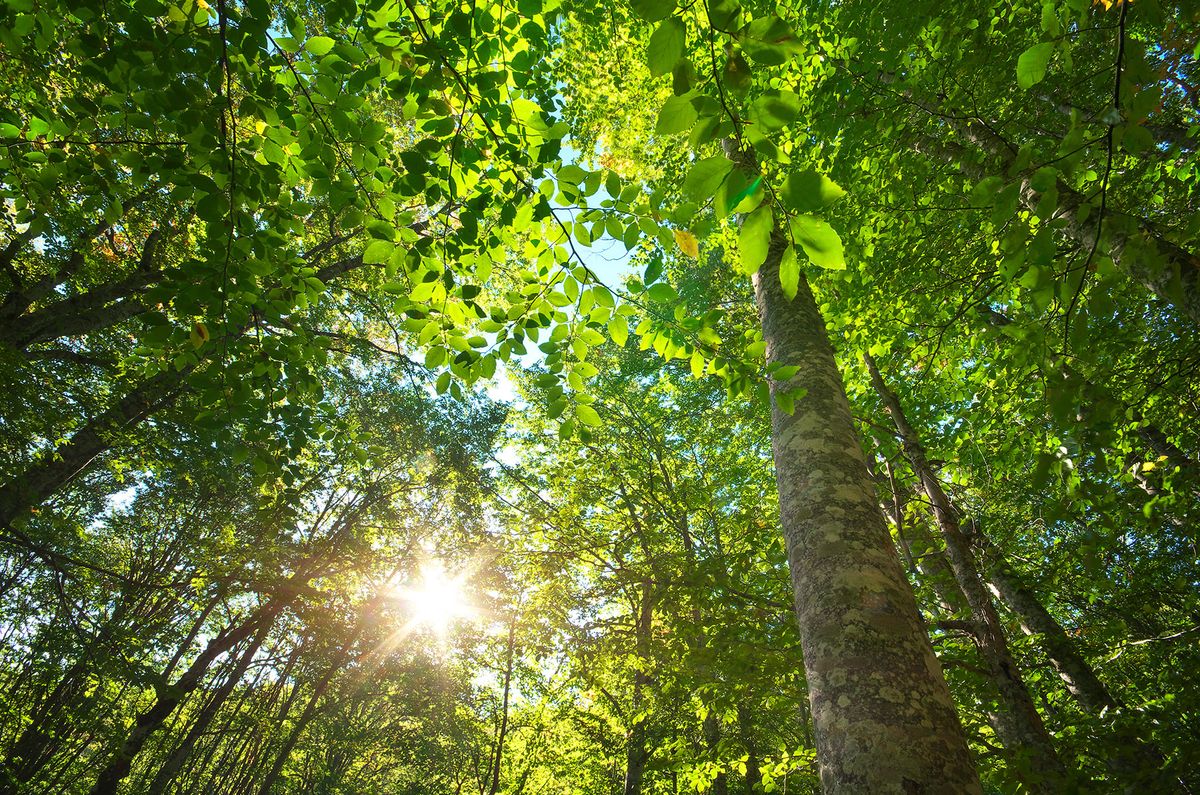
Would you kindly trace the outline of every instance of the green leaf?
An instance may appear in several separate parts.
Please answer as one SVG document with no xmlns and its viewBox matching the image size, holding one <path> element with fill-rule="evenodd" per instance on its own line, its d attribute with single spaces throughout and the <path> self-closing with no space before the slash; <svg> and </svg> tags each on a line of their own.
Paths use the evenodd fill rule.
<svg viewBox="0 0 1200 795">
<path fill-rule="evenodd" d="M 800 367 L 796 365 L 790 365 L 788 366 L 779 366 L 773 370 L 772 375 L 773 379 L 780 382 L 786 382 L 795 376 L 799 372 Z"/>
<path fill-rule="evenodd" d="M 582 424 L 593 427 L 597 427 L 603 424 L 599 415 L 590 405 L 578 404 L 576 408 L 576 416 Z"/>
<path fill-rule="evenodd" d="M 628 339 L 629 333 L 627 318 L 618 315 L 612 318 L 609 322 L 607 327 L 610 337 L 617 346 L 624 347 Z"/>
<path fill-rule="evenodd" d="M 843 189 L 823 174 L 813 170 L 807 170 L 790 174 L 781 192 L 781 198 L 788 208 L 799 213 L 807 213 L 817 210 L 842 198 L 846 194 Z"/>
<path fill-rule="evenodd" d="M 665 283 L 658 283 L 649 287 L 647 291 L 648 297 L 653 301 L 660 303 L 670 303 L 675 301 L 678 296 L 673 287 Z"/>
<path fill-rule="evenodd" d="M 776 406 L 784 413 L 788 415 L 794 414 L 795 404 L 793 397 L 787 392 L 779 389 L 774 395 Z"/>
<path fill-rule="evenodd" d="M 663 263 L 661 259 L 656 257 L 650 260 L 645 269 L 643 277 L 643 282 L 648 285 L 654 283 L 662 276 L 663 270 Z"/>
<path fill-rule="evenodd" d="M 756 177 L 743 188 L 729 199 L 730 212 L 736 210 L 739 204 L 745 199 L 755 192 L 763 184 L 761 175 Z"/>
<path fill-rule="evenodd" d="M 735 169 L 722 184 L 716 193 L 713 207 L 719 217 L 724 217 L 732 213 L 746 214 L 755 209 L 765 196 L 765 191 L 761 190 L 762 177 L 740 169 Z"/>
<path fill-rule="evenodd" d="M 732 170 L 734 166 L 733 162 L 721 154 L 698 161 L 694 164 L 684 180 L 683 189 L 684 196 L 699 204 L 703 203 L 715 195 L 718 189 Z"/>
<path fill-rule="evenodd" d="M 1050 42 L 1044 42 L 1029 47 L 1019 56 L 1016 69 L 1018 85 L 1023 89 L 1029 89 L 1044 79 L 1050 59 L 1054 51 L 1054 44 Z"/>
<path fill-rule="evenodd" d="M 746 53 L 755 61 L 764 65 L 783 65 L 800 51 L 800 46 L 790 26 L 776 15 L 769 15 L 752 20 L 739 35 L 738 39 Z"/>
<path fill-rule="evenodd" d="M 808 215 L 798 215 L 791 220 L 791 230 L 794 240 L 801 245 L 811 261 L 820 267 L 832 270 L 842 270 L 846 268 L 842 243 L 839 236 L 826 221 Z"/>
<path fill-rule="evenodd" d="M 631 0 L 630 7 L 639 17 L 651 22 L 662 20 L 671 14 L 675 7 L 675 0 Z"/>
<path fill-rule="evenodd" d="M 752 85 L 753 75 L 751 67 L 738 51 L 726 60 L 723 78 L 726 88 L 739 97 L 744 97 Z"/>
<path fill-rule="evenodd" d="M 990 206 L 995 199 L 997 193 L 1003 183 L 1003 179 L 998 176 L 988 176 L 983 179 L 974 186 L 970 194 L 972 204 Z"/>
<path fill-rule="evenodd" d="M 445 348 L 438 346 L 430 348 L 426 353 L 425 358 L 425 367 L 432 369 L 438 367 L 445 361 L 447 353 Z"/>
<path fill-rule="evenodd" d="M 784 251 L 780 262 L 779 273 L 782 289 L 789 300 L 794 299 L 798 291 L 799 271 L 798 258 L 794 247 L 789 245 Z"/>
<path fill-rule="evenodd" d="M 655 130 L 657 134 L 673 134 L 687 132 L 697 120 L 698 114 L 691 101 L 691 94 L 668 98 L 660 112 L 656 124 Z"/>
<path fill-rule="evenodd" d="M 708 14 L 712 24 L 715 28 L 724 32 L 731 32 L 737 22 L 742 10 L 740 3 L 736 0 L 710 0 L 708 4 Z"/>
<path fill-rule="evenodd" d="M 377 240 L 369 244 L 363 254 L 363 262 L 366 264 L 383 264 L 387 262 L 396 246 L 387 241 Z"/>
<path fill-rule="evenodd" d="M 647 62 L 652 75 L 661 76 L 670 73 L 674 65 L 683 57 L 686 41 L 686 26 L 682 20 L 674 16 L 662 22 L 650 37 L 647 52 Z"/>
<path fill-rule="evenodd" d="M 1151 149 L 1154 145 L 1154 140 L 1151 134 L 1145 127 L 1135 124 L 1126 124 L 1118 128 L 1120 132 L 1120 144 L 1124 150 L 1132 154 L 1137 154 Z"/>
<path fill-rule="evenodd" d="M 335 44 L 334 39 L 324 36 L 316 36 L 307 40 L 305 47 L 309 52 L 318 57 L 323 56 L 330 52 Z"/>
<path fill-rule="evenodd" d="M 742 271 L 748 276 L 752 276 L 764 262 L 768 253 L 771 234 L 774 226 L 772 210 L 769 205 L 764 205 L 749 215 L 742 224 L 739 234 L 739 248 Z"/>
<path fill-rule="evenodd" d="M 750 119 L 764 131 L 775 131 L 781 129 L 794 121 L 798 116 L 801 106 L 800 98 L 796 93 L 789 90 L 770 90 L 750 104 Z"/>
</svg>

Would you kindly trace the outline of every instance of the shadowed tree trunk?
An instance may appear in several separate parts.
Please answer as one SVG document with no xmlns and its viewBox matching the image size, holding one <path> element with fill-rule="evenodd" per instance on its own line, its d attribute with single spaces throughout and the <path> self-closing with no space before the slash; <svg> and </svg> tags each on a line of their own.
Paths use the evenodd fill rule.
<svg viewBox="0 0 1200 795">
<path fill-rule="evenodd" d="M 306 728 L 317 715 L 321 699 L 328 690 L 335 676 L 344 664 L 349 655 L 347 653 L 338 658 L 337 663 L 329 668 L 318 682 L 304 708 L 276 756 L 271 768 L 258 790 L 259 795 L 270 795 L 288 759 Z"/>
<path fill-rule="evenodd" d="M 709 752 L 714 760 L 719 762 L 719 746 L 721 739 L 721 725 L 716 713 L 710 710 L 703 721 L 703 733 Z M 715 777 L 709 791 L 710 795 L 728 795 L 729 790 L 728 783 L 728 778 L 725 772 L 720 772 Z"/>
<path fill-rule="evenodd" d="M 754 737 L 754 729 L 751 710 L 743 704 L 738 704 L 737 709 L 738 730 L 741 741 L 747 752 L 745 779 L 746 793 L 754 793 L 761 787 L 762 777 L 757 747 Z"/>
<path fill-rule="evenodd" d="M 654 594 L 654 584 L 648 580 L 643 583 L 636 629 L 636 655 L 639 666 L 634 675 L 633 693 L 629 713 L 637 722 L 629 730 L 626 752 L 626 768 L 623 791 L 624 795 L 640 795 L 646 767 L 650 754 L 647 744 L 646 720 L 641 714 L 645 688 L 651 679 L 645 669 L 649 664 L 649 652 L 650 634 L 653 622 Z"/>
<path fill-rule="evenodd" d="M 80 428 L 65 442 L 39 456 L 30 467 L 0 487 L 0 528 L 8 529 L 14 521 L 23 517 L 85 471 L 96 458 L 108 450 L 114 444 L 114 437 L 135 427 L 156 411 L 175 399 L 192 367 L 181 370 L 171 369 L 154 376 L 139 384 L 113 405 Z"/>
<path fill-rule="evenodd" d="M 489 795 L 497 795 L 500 788 L 500 779 L 502 767 L 504 744 L 508 730 L 509 708 L 514 661 L 516 620 L 514 615 L 510 620 L 507 637 L 505 670 L 501 711 L 501 720 L 497 733 Z"/>
<path fill-rule="evenodd" d="M 1008 564 L 1003 555 L 977 527 L 972 527 L 970 540 L 981 552 L 986 564 L 984 577 L 988 588 L 1017 618 L 1026 635 L 1036 637 L 1069 693 L 1086 712 L 1097 716 L 1102 716 L 1125 707 L 1112 694 L 1080 652 L 1063 627 L 1044 606 L 1036 594 L 1026 586 Z M 1168 792 L 1190 791 L 1179 787 L 1180 782 L 1165 775 L 1161 769 L 1164 760 L 1157 748 L 1137 737 L 1121 737 L 1120 741 L 1126 750 L 1113 759 L 1110 766 L 1114 773 L 1130 783 L 1153 786 L 1155 791 Z"/>
<path fill-rule="evenodd" d="M 211 640 L 188 669 L 175 682 L 161 688 L 154 703 L 139 715 L 118 749 L 101 770 L 94 786 L 90 791 L 91 795 L 115 795 L 120 784 L 129 773 L 134 760 L 151 734 L 159 729 L 174 712 L 181 702 L 197 688 L 208 669 L 218 656 L 229 651 L 266 625 L 272 623 L 280 612 L 295 598 L 295 594 L 276 601 L 269 602 L 257 610 L 243 623 L 219 634 Z"/>
<path fill-rule="evenodd" d="M 11 748 L 0 771 L 6 771 L 7 779 L 0 778 L 0 795 L 12 795 L 37 775 L 61 749 L 61 745 L 75 730 L 72 725 L 78 717 L 74 711 L 78 706 L 77 699 L 87 689 L 89 676 L 98 674 L 93 654 L 106 640 L 112 629 L 119 626 L 128 607 L 124 601 L 114 613 L 103 631 L 94 639 L 89 647 L 64 674 L 55 687 L 38 708 L 32 720 Z M 218 596 L 207 602 L 199 615 L 192 621 L 189 633 L 178 647 L 176 652 L 163 674 L 164 680 L 169 679 L 178 660 L 190 648 L 195 637 L 219 601 Z"/>
<path fill-rule="evenodd" d="M 185 737 L 162 765 L 150 785 L 149 793 L 161 793 L 171 783 L 189 757 L 196 744 L 242 678 L 261 647 L 270 629 L 270 623 L 263 625 L 240 656 L 225 680 L 218 688 L 200 711 Z"/>
<path fill-rule="evenodd" d="M 1001 742 L 1018 758 L 1017 770 L 1029 769 L 1027 775 L 1018 774 L 1031 791 L 1050 793 L 1062 792 L 1069 777 L 1054 748 L 1052 739 L 1045 727 L 1008 646 L 998 614 L 981 577 L 969 543 L 960 528 L 955 510 L 928 461 L 919 436 L 906 418 L 898 398 L 886 385 L 873 358 L 865 353 L 864 359 L 876 391 L 896 427 L 904 452 L 931 506 L 946 547 L 946 555 L 955 580 L 972 614 L 972 632 L 987 670 L 1000 695 L 1000 708 L 994 714 L 992 723 Z"/>
</svg>

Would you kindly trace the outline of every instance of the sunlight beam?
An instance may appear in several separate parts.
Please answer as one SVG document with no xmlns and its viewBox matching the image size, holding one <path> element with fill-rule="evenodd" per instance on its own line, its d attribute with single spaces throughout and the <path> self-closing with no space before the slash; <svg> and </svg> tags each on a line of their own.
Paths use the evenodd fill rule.
<svg viewBox="0 0 1200 795">
<path fill-rule="evenodd" d="M 476 612 L 464 593 L 463 586 L 465 575 L 450 577 L 440 563 L 431 563 L 421 566 L 421 579 L 415 586 L 396 588 L 395 596 L 408 604 L 411 611 L 410 626 L 424 626 L 440 637 L 444 637 L 455 622 L 476 617 Z"/>
</svg>

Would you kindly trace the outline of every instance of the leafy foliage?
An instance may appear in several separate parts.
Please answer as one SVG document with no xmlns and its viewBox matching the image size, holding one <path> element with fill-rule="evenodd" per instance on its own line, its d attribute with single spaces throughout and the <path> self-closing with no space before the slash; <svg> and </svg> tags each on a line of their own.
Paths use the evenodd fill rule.
<svg viewBox="0 0 1200 795">
<path fill-rule="evenodd" d="M 0 792 L 736 792 L 819 792 L 818 762 L 780 523 L 767 406 L 802 415 L 807 392 L 796 365 L 768 358 L 751 285 L 769 272 L 792 302 L 812 291 L 829 332 L 886 516 L 988 791 L 1048 791 L 1026 748 L 1001 735 L 1006 690 L 991 672 L 944 517 L 928 505 L 930 477 L 943 489 L 1037 714 L 1073 788 L 1184 791 L 1200 780 L 1196 631 L 1200 277 L 1196 207 L 1200 24 L 1186 4 L 1052 0 L 1039 4 L 917 2 L 614 4 L 201 0 L 7 0 L 0 9 L 0 439 Z M 440 634 L 403 595 L 436 560 L 465 584 L 474 612 Z M 925 468 L 861 363 L 873 356 L 926 454 Z"/>
</svg>

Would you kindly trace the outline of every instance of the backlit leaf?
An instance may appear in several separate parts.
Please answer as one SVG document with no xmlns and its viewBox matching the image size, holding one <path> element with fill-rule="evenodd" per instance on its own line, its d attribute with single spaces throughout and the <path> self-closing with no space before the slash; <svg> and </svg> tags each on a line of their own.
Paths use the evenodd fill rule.
<svg viewBox="0 0 1200 795">
<path fill-rule="evenodd" d="M 743 222 L 739 234 L 739 249 L 742 272 L 749 276 L 753 275 L 764 262 L 768 253 L 771 234 L 774 226 L 772 210 L 767 204 L 752 212 Z"/>
<path fill-rule="evenodd" d="M 698 240 L 693 234 L 685 230 L 680 230 L 676 229 L 672 230 L 677 245 L 682 252 L 695 260 L 699 255 Z"/>
</svg>

